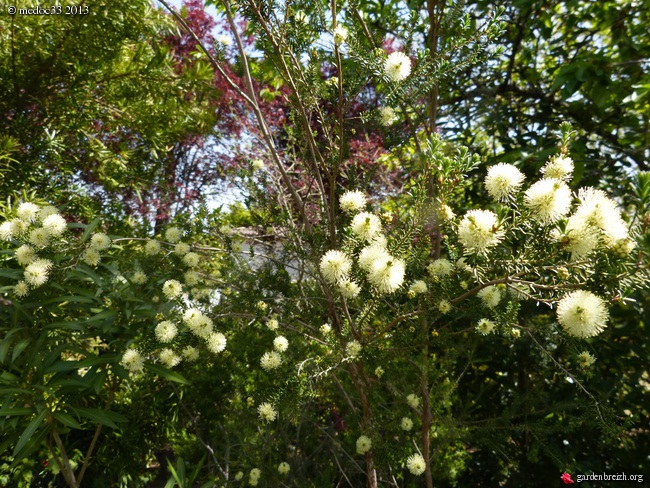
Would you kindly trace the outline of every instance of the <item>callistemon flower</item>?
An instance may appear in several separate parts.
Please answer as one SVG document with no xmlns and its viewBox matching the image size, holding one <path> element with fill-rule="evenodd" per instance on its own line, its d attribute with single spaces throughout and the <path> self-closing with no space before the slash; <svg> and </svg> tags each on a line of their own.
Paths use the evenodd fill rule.
<svg viewBox="0 0 650 488">
<path fill-rule="evenodd" d="M 381 233 L 382 227 L 380 218 L 372 213 L 366 212 L 362 212 L 357 214 L 352 221 L 351 226 L 352 232 L 358 237 L 366 241 L 370 241 Z"/>
<path fill-rule="evenodd" d="M 569 218 L 564 233 L 554 232 L 553 235 L 571 254 L 571 260 L 577 260 L 587 257 L 597 246 L 599 241 L 599 234 L 598 229 L 589 224 L 585 219 L 574 215 Z"/>
<path fill-rule="evenodd" d="M 29 202 L 24 202 L 19 205 L 16 212 L 18 218 L 26 222 L 34 222 L 37 214 L 39 210 L 39 206 L 33 203 Z"/>
<path fill-rule="evenodd" d="M 485 306 L 489 308 L 493 308 L 497 306 L 500 301 L 502 297 L 500 290 L 497 286 L 487 286 L 478 292 L 478 296 L 482 301 Z"/>
<path fill-rule="evenodd" d="M 418 476 L 424 473 L 426 466 L 424 458 L 419 454 L 416 453 L 410 456 L 407 460 L 407 467 L 412 474 Z"/>
<path fill-rule="evenodd" d="M 525 193 L 524 200 L 526 207 L 530 209 L 534 219 L 543 224 L 549 224 L 555 222 L 567 214 L 570 208 L 572 196 L 570 188 L 563 181 L 552 178 L 545 178 L 533 184 Z"/>
<path fill-rule="evenodd" d="M 572 176 L 574 168 L 573 160 L 567 156 L 560 155 L 551 158 L 541 169 L 542 174 L 547 178 L 553 178 L 563 180 L 570 180 Z"/>
<path fill-rule="evenodd" d="M 524 175 L 513 165 L 504 163 L 500 163 L 489 168 L 488 173 L 485 179 L 485 186 L 490 196 L 496 200 L 501 201 L 505 201 L 511 195 L 518 192 L 524 180 Z"/>
<path fill-rule="evenodd" d="M 557 311 L 557 319 L 560 324 L 568 334 L 576 337 L 583 338 L 595 336 L 604 330 L 609 314 L 604 300 L 596 295 L 588 291 L 577 290 L 568 294 L 558 302 Z"/>
<path fill-rule="evenodd" d="M 277 412 L 273 406 L 269 403 L 263 403 L 258 406 L 258 412 L 261 419 L 267 422 L 271 422 L 277 418 Z M 252 476 L 252 471 L 251 474 Z"/>
<path fill-rule="evenodd" d="M 384 65 L 384 73 L 392 82 L 399 82 L 407 78 L 411 72 L 411 59 L 402 52 L 392 52 L 387 58 Z"/>
<path fill-rule="evenodd" d="M 458 226 L 458 239 L 465 248 L 467 252 L 484 252 L 490 247 L 497 245 L 502 237 L 503 233 L 499 228 L 497 215 L 490 211 L 486 210 L 470 210 L 464 217 Z"/>
<path fill-rule="evenodd" d="M 339 203 L 342 210 L 348 213 L 353 213 L 358 211 L 362 209 L 366 204 L 366 197 L 363 192 L 357 190 L 353 191 L 346 191 L 341 197 Z"/>
<path fill-rule="evenodd" d="M 397 290 L 402 284 L 404 280 L 405 270 L 405 263 L 400 259 L 388 255 L 380 259 L 378 259 L 373 262 L 368 274 L 368 278 L 371 284 L 375 286 L 380 293 L 391 293 Z"/>
<path fill-rule="evenodd" d="M 579 190 L 578 197 L 581 203 L 576 210 L 573 218 L 577 220 L 601 230 L 605 239 L 605 242 L 609 247 L 618 240 L 628 238 L 628 229 L 615 202 L 608 197 L 603 191 L 588 187 Z"/>
<path fill-rule="evenodd" d="M 372 443 L 370 438 L 364 435 L 362 435 L 357 439 L 356 444 L 356 449 L 358 454 L 364 454 L 370 450 L 372 446 Z"/>
<path fill-rule="evenodd" d="M 343 252 L 336 250 L 330 250 L 321 258 L 320 265 L 321 272 L 326 280 L 331 283 L 334 284 L 347 277 L 351 269 L 352 263 L 349 257 Z"/>
</svg>

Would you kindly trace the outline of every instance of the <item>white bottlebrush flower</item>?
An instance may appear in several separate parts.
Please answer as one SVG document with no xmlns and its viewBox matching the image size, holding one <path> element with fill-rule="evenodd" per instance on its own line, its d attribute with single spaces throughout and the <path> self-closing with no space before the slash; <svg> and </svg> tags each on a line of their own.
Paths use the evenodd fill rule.
<svg viewBox="0 0 650 488">
<path fill-rule="evenodd" d="M 356 444 L 356 449 L 357 453 L 362 455 L 366 453 L 370 450 L 372 446 L 372 442 L 370 438 L 364 435 L 362 435 L 357 439 Z"/>
<path fill-rule="evenodd" d="M 334 284 L 347 277 L 352 266 L 352 263 L 349 257 L 343 252 L 336 250 L 330 250 L 321 258 L 320 265 L 320 269 L 325 279 L 332 284 Z"/>
<path fill-rule="evenodd" d="M 261 312 L 265 312 L 268 308 L 268 304 L 265 302 L 260 300 L 260 301 L 257 302 L 255 306 L 256 306 L 257 310 L 259 310 Z"/>
<path fill-rule="evenodd" d="M 343 44 L 346 40 L 348 36 L 348 31 L 346 27 L 340 24 L 338 24 L 334 30 L 333 33 L 334 44 L 339 45 Z"/>
<path fill-rule="evenodd" d="M 409 418 L 404 416 L 401 420 L 400 425 L 401 429 L 405 431 L 410 431 L 413 427 L 413 421 Z"/>
<path fill-rule="evenodd" d="M 22 281 L 17 282 L 15 286 L 13 291 L 15 296 L 22 298 L 26 296 L 29 292 L 29 286 L 26 282 L 21 280 Z"/>
<path fill-rule="evenodd" d="M 399 82 L 407 78 L 411 72 L 411 61 L 409 57 L 402 52 L 392 52 L 387 58 L 384 64 L 384 73 L 392 82 Z"/>
<path fill-rule="evenodd" d="M 49 277 L 49 272 L 53 264 L 49 260 L 43 259 L 36 259 L 25 268 L 24 275 L 24 280 L 31 286 L 35 288 L 41 286 L 46 283 Z"/>
<path fill-rule="evenodd" d="M 605 239 L 605 243 L 609 248 L 616 240 L 628 238 L 628 229 L 615 202 L 608 197 L 603 191 L 588 187 L 579 190 L 578 197 L 581 203 L 575 211 L 574 218 L 596 228 L 601 230 Z"/>
<path fill-rule="evenodd" d="M 422 280 L 417 280 L 410 286 L 409 291 L 413 296 L 420 294 L 426 293 L 428 291 L 428 287 L 426 283 Z"/>
<path fill-rule="evenodd" d="M 177 333 L 177 328 L 176 324 L 171 321 L 163 321 L 156 325 L 155 332 L 156 336 L 159 341 L 165 343 L 172 341 L 176 337 Z"/>
<path fill-rule="evenodd" d="M 492 198 L 498 201 L 506 201 L 508 197 L 518 192 L 524 180 L 524 176 L 522 172 L 512 164 L 500 163 L 489 168 L 485 181 L 485 187 Z"/>
<path fill-rule="evenodd" d="M 417 476 L 421 475 L 425 472 L 426 468 L 426 464 L 424 458 L 418 453 L 412 455 L 408 458 L 406 463 L 409 470 L 412 474 Z"/>
<path fill-rule="evenodd" d="M 82 253 L 81 258 L 84 262 L 90 266 L 96 266 L 100 263 L 101 259 L 101 255 L 97 248 L 89 247 Z"/>
<path fill-rule="evenodd" d="M 182 238 L 182 234 L 181 230 L 176 227 L 171 227 L 166 230 L 165 235 L 165 239 L 169 242 L 173 244 L 174 244 L 178 243 L 181 239 Z"/>
<path fill-rule="evenodd" d="M 413 394 L 409 394 L 406 398 L 406 400 L 409 406 L 414 409 L 418 409 L 420 405 L 420 398 L 416 395 L 412 393 Z"/>
<path fill-rule="evenodd" d="M 55 213 L 56 214 L 49 215 L 42 220 L 43 228 L 47 230 L 51 236 L 59 236 L 64 233 L 67 228 L 67 223 L 65 219 L 60 215 Z"/>
<path fill-rule="evenodd" d="M 353 340 L 346 344 L 346 355 L 351 358 L 353 359 L 357 357 L 360 353 L 362 349 L 362 345 L 357 341 Z"/>
<path fill-rule="evenodd" d="M 27 244 L 25 244 L 15 249 L 15 255 L 16 259 L 20 265 L 26 266 L 33 262 L 37 257 L 36 252 L 33 247 Z"/>
<path fill-rule="evenodd" d="M 455 214 L 451 208 L 451 207 L 445 204 L 440 204 L 436 209 L 436 215 L 437 219 L 441 222 L 447 222 L 452 220 L 455 216 Z"/>
<path fill-rule="evenodd" d="M 405 264 L 403 260 L 387 255 L 382 259 L 378 259 L 373 262 L 368 274 L 368 279 L 373 286 L 381 293 L 393 293 L 403 284 L 405 272 Z"/>
<path fill-rule="evenodd" d="M 260 363 L 261 367 L 267 371 L 272 371 L 270 370 L 277 369 L 282 363 L 282 357 L 278 352 L 274 351 L 270 351 L 264 353 L 261 358 Z"/>
<path fill-rule="evenodd" d="M 112 240 L 104 233 L 95 233 L 91 238 L 90 243 L 90 247 L 100 251 L 107 249 L 111 246 Z"/>
<path fill-rule="evenodd" d="M 609 314 L 604 300 L 591 292 L 582 290 L 576 290 L 568 294 L 559 301 L 557 308 L 557 317 L 558 321 L 568 334 L 576 337 L 583 338 L 595 336 L 604 330 Z"/>
<path fill-rule="evenodd" d="M 284 352 L 287 350 L 289 343 L 287 339 L 283 336 L 279 336 L 275 338 L 273 342 L 274 348 L 277 352 Z"/>
<path fill-rule="evenodd" d="M 382 227 L 380 218 L 376 215 L 369 212 L 361 212 L 354 217 L 351 223 L 351 230 L 356 236 L 365 241 L 372 241 L 374 237 L 375 237 L 381 233 Z"/>
<path fill-rule="evenodd" d="M 448 260 L 444 258 L 440 258 L 433 261 L 427 268 L 427 270 L 432 278 L 436 278 L 448 276 L 452 272 L 453 268 L 452 263 Z"/>
<path fill-rule="evenodd" d="M 549 224 L 555 222 L 567 214 L 570 208 L 572 198 L 571 191 L 565 182 L 552 178 L 544 178 L 532 185 L 525 193 L 524 198 L 524 202 L 527 208 L 531 210 L 534 219 L 543 224 Z"/>
<path fill-rule="evenodd" d="M 207 347 L 209 351 L 216 354 L 220 353 L 225 350 L 227 344 L 227 340 L 224 334 L 217 332 L 211 332 L 206 338 Z"/>
<path fill-rule="evenodd" d="M 491 211 L 485 210 L 470 210 L 463 218 L 458 227 L 458 236 L 459 240 L 467 252 L 484 252 L 490 247 L 497 245 L 502 237 L 503 232 L 499 230 L 499 225 L 497 215 Z"/>
<path fill-rule="evenodd" d="M 358 263 L 361 268 L 366 271 L 370 271 L 373 267 L 373 263 L 391 258 L 383 245 L 374 242 L 369 246 L 363 248 L 359 254 Z"/>
<path fill-rule="evenodd" d="M 278 473 L 281 475 L 285 475 L 289 473 L 290 469 L 290 465 L 286 462 L 281 462 L 278 466 Z"/>
<path fill-rule="evenodd" d="M 491 333 L 495 330 L 495 323 L 490 320 L 485 318 L 481 318 L 483 319 L 480 319 L 476 326 L 476 331 L 483 335 L 487 335 Z"/>
<path fill-rule="evenodd" d="M 20 236 L 26 233 L 30 226 L 30 222 L 17 218 L 10 220 L 12 235 L 15 236 Z"/>
<path fill-rule="evenodd" d="M 29 239 L 30 243 L 39 248 L 46 247 L 49 243 L 50 234 L 47 229 L 43 228 L 36 228 L 31 231 L 29 235 Z"/>
<path fill-rule="evenodd" d="M 181 296 L 183 291 L 181 283 L 176 280 L 167 280 L 162 287 L 162 291 L 165 296 L 168 300 L 173 300 Z"/>
<path fill-rule="evenodd" d="M 385 371 L 384 370 L 381 366 L 377 366 L 374 372 L 377 377 L 377 378 L 381 378 Z"/>
<path fill-rule="evenodd" d="M 200 281 L 200 276 L 196 271 L 190 270 L 184 273 L 184 279 L 185 283 L 189 286 L 193 286 L 197 285 Z"/>
<path fill-rule="evenodd" d="M 10 221 L 6 221 L 1 224 L 0 225 L 0 239 L 4 241 L 10 241 L 13 237 L 14 234 L 13 229 L 13 225 Z"/>
<path fill-rule="evenodd" d="M 184 321 L 193 334 L 199 337 L 209 340 L 213 333 L 213 323 L 212 319 L 201 313 L 191 320 Z"/>
<path fill-rule="evenodd" d="M 141 372 L 144 366 L 144 361 L 140 353 L 137 349 L 128 349 L 124 354 L 120 362 L 123 367 L 129 371 L 134 373 Z"/>
<path fill-rule="evenodd" d="M 168 348 L 164 348 L 159 354 L 159 358 L 162 364 L 168 368 L 171 368 L 177 365 L 181 362 L 181 358 L 172 350 Z"/>
<path fill-rule="evenodd" d="M 444 299 L 439 302 L 437 307 L 439 311 L 443 314 L 447 314 L 451 309 L 452 307 L 451 303 L 448 300 Z"/>
<path fill-rule="evenodd" d="M 574 260 L 582 259 L 588 256 L 591 252 L 595 250 L 599 242 L 599 234 L 598 229 L 590 225 L 583 219 L 574 215 L 568 219 L 564 234 L 554 231 L 553 236 L 565 247 L 567 251 L 571 252 L 571 259 Z"/>
<path fill-rule="evenodd" d="M 328 335 L 331 331 L 332 330 L 330 325 L 328 324 L 323 324 L 320 328 L 320 330 L 321 334 L 326 335 Z"/>
<path fill-rule="evenodd" d="M 132 274 L 131 278 L 132 282 L 139 285 L 145 284 L 147 280 L 147 275 L 141 271 L 136 271 Z"/>
<path fill-rule="evenodd" d="M 183 263 L 192 268 L 193 268 L 198 266 L 200 261 L 200 257 L 197 253 L 193 252 L 189 252 L 183 256 Z"/>
<path fill-rule="evenodd" d="M 383 126 L 388 127 L 398 120 L 397 114 L 393 108 L 388 106 L 386 107 L 381 107 L 378 112 L 379 114 L 379 118 L 380 122 Z"/>
<path fill-rule="evenodd" d="M 579 365 L 582 369 L 586 369 L 593 365 L 595 363 L 596 359 L 596 358 L 587 351 L 583 351 L 577 356 L 577 360 Z"/>
<path fill-rule="evenodd" d="M 189 362 L 193 362 L 197 360 L 199 357 L 199 350 L 195 347 L 191 346 L 187 346 L 183 349 L 182 354 L 185 360 Z"/>
<path fill-rule="evenodd" d="M 279 323 L 277 319 L 273 318 L 270 319 L 266 321 L 266 326 L 269 330 L 274 331 L 278 329 L 279 327 Z"/>
<path fill-rule="evenodd" d="M 341 294 L 346 298 L 350 299 L 354 298 L 359 295 L 360 291 L 360 286 L 355 282 L 349 279 L 344 279 L 338 282 L 338 288 Z"/>
<path fill-rule="evenodd" d="M 568 181 L 572 178 L 574 167 L 573 160 L 567 156 L 559 155 L 549 159 L 549 161 L 540 169 L 545 178 L 551 178 Z"/>
<path fill-rule="evenodd" d="M 257 486 L 261 475 L 261 470 L 257 468 L 254 468 L 250 471 L 249 476 L 249 484 L 252 486 Z"/>
<path fill-rule="evenodd" d="M 37 219 L 45 225 L 45 221 L 49 216 L 53 215 L 58 214 L 58 209 L 55 207 L 51 205 L 47 205 L 39 210 L 37 214 Z"/>
<path fill-rule="evenodd" d="M 177 256 L 182 257 L 189 253 L 191 248 L 189 244 L 183 242 L 179 242 L 175 245 L 174 250 L 174 252 Z"/>
<path fill-rule="evenodd" d="M 502 296 L 501 292 L 497 286 L 491 285 L 493 286 L 488 286 L 480 290 L 477 295 L 482 301 L 484 306 L 490 308 L 494 308 L 498 305 L 501 300 Z"/>
<path fill-rule="evenodd" d="M 366 203 L 366 197 L 363 192 L 357 190 L 352 191 L 346 191 L 340 198 L 339 204 L 342 210 L 347 213 L 354 213 L 360 210 L 365 207 Z"/>
<path fill-rule="evenodd" d="M 144 250 L 146 255 L 151 256 L 158 254 L 160 252 L 161 248 L 160 242 L 156 240 L 152 239 L 148 240 L 144 247 Z"/>
<path fill-rule="evenodd" d="M 231 37 L 222 34 L 217 37 L 217 42 L 224 46 L 230 46 L 232 45 L 232 41 Z"/>
<path fill-rule="evenodd" d="M 258 405 L 258 412 L 260 419 L 267 422 L 271 422 L 277 418 L 277 412 L 272 404 L 266 402 Z"/>
<path fill-rule="evenodd" d="M 33 222 L 36 220 L 36 216 L 39 210 L 39 206 L 33 203 L 29 202 L 24 202 L 19 205 L 16 212 L 17 217 L 21 220 L 28 222 Z"/>
</svg>

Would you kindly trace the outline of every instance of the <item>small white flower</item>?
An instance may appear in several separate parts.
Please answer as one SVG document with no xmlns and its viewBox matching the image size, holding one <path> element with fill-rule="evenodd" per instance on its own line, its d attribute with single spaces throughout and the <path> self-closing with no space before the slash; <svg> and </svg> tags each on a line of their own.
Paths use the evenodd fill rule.
<svg viewBox="0 0 650 488">
<path fill-rule="evenodd" d="M 409 418 L 404 416 L 401 420 L 400 425 L 402 430 L 406 431 L 410 431 L 413 427 L 413 421 Z"/>
<path fill-rule="evenodd" d="M 227 344 L 227 340 L 224 334 L 217 332 L 213 332 L 206 336 L 207 347 L 211 352 L 216 354 L 220 353 L 225 349 Z"/>
<path fill-rule="evenodd" d="M 476 326 L 476 331 L 483 335 L 487 335 L 491 333 L 495 330 L 495 324 L 491 320 L 485 318 L 481 319 L 480 319 Z"/>
<path fill-rule="evenodd" d="M 356 449 L 357 453 L 362 455 L 366 453 L 370 450 L 372 446 L 372 442 L 370 438 L 364 435 L 362 435 L 357 439 L 356 444 Z"/>
<path fill-rule="evenodd" d="M 36 220 L 36 216 L 39 210 L 39 206 L 33 203 L 29 202 L 24 202 L 19 205 L 17 209 L 16 214 L 18 218 L 26 222 L 33 222 Z"/>
<path fill-rule="evenodd" d="M 385 371 L 384 370 L 381 366 L 378 366 L 375 370 L 375 372 L 374 372 L 377 377 L 377 378 L 381 378 Z"/>
<path fill-rule="evenodd" d="M 132 274 L 131 279 L 135 284 L 139 284 L 140 285 L 146 283 L 147 279 L 147 278 L 146 274 L 141 271 L 136 271 Z"/>
<path fill-rule="evenodd" d="M 264 312 L 268 309 L 268 304 L 265 302 L 261 300 L 256 303 L 256 307 L 259 311 Z"/>
<path fill-rule="evenodd" d="M 413 283 L 409 289 L 409 290 L 412 294 L 414 296 L 418 294 L 422 294 L 427 292 L 428 288 L 427 283 L 422 280 L 418 280 Z"/>
<path fill-rule="evenodd" d="M 24 280 L 31 286 L 35 288 L 41 286 L 46 283 L 49 277 L 49 272 L 53 264 L 49 260 L 43 259 L 36 259 L 27 266 L 24 272 Z"/>
<path fill-rule="evenodd" d="M 166 230 L 165 235 L 166 240 L 171 243 L 174 244 L 180 241 L 182 237 L 182 233 L 181 230 L 176 227 L 171 227 Z"/>
<path fill-rule="evenodd" d="M 111 246 L 111 240 L 106 234 L 99 232 L 101 233 L 95 233 L 92 237 L 90 241 L 90 247 L 95 249 L 99 251 L 107 249 Z"/>
<path fill-rule="evenodd" d="M 383 126 L 388 127 L 398 120 L 397 114 L 393 108 L 388 106 L 386 107 L 381 107 L 379 110 L 379 118 L 380 122 Z"/>
<path fill-rule="evenodd" d="M 174 252 L 177 256 L 182 257 L 189 253 L 191 248 L 189 244 L 183 242 L 179 242 L 175 245 Z"/>
<path fill-rule="evenodd" d="M 339 45 L 343 44 L 346 40 L 348 36 L 348 31 L 346 27 L 340 24 L 338 24 L 334 30 L 333 32 L 334 44 Z"/>
<path fill-rule="evenodd" d="M 49 243 L 50 234 L 47 229 L 43 228 L 36 228 L 31 231 L 29 235 L 29 239 L 30 243 L 37 247 L 41 248 L 46 247 Z"/>
<path fill-rule="evenodd" d="M 278 329 L 279 327 L 279 323 L 277 319 L 276 319 L 273 318 L 266 321 L 266 325 L 269 330 L 274 331 Z"/>
<path fill-rule="evenodd" d="M 159 358 L 162 364 L 168 368 L 171 368 L 177 365 L 181 362 L 181 358 L 175 354 L 173 350 L 167 348 L 162 350 L 159 354 Z"/>
<path fill-rule="evenodd" d="M 409 394 L 406 398 L 406 400 L 409 406 L 414 409 L 418 409 L 420 404 L 420 399 L 417 395 L 413 394 Z"/>
<path fill-rule="evenodd" d="M 162 287 L 162 291 L 165 296 L 168 300 L 173 300 L 181 296 L 183 290 L 181 283 L 176 280 L 167 280 Z"/>
<path fill-rule="evenodd" d="M 279 474 L 284 475 L 288 474 L 290 470 L 290 465 L 286 462 L 281 462 L 278 466 L 278 470 Z"/>
<path fill-rule="evenodd" d="M 21 281 L 17 282 L 15 286 L 14 287 L 14 293 L 17 297 L 22 298 L 26 296 L 29 292 L 29 286 L 26 282 L 21 280 Z"/>
<path fill-rule="evenodd" d="M 442 314 L 446 314 L 450 311 L 452 307 L 451 303 L 448 300 L 444 299 L 438 303 L 438 309 Z"/>
<path fill-rule="evenodd" d="M 439 258 L 432 262 L 427 268 L 428 271 L 431 277 L 436 278 L 448 276 L 452 272 L 453 268 L 452 263 L 448 260 L 444 258 Z"/>
<path fill-rule="evenodd" d="M 289 343 L 287 339 L 283 336 L 279 336 L 274 339 L 273 343 L 274 345 L 274 349 L 279 352 L 284 352 L 287 350 Z"/>
<path fill-rule="evenodd" d="M 100 263 L 101 259 L 101 254 L 97 249 L 93 247 L 88 247 L 82 254 L 81 258 L 84 262 L 90 266 L 96 266 Z"/>
<path fill-rule="evenodd" d="M 489 168 L 485 181 L 485 186 L 490 196 L 494 199 L 500 201 L 506 201 L 509 196 L 517 192 L 521 186 L 524 180 L 524 176 L 522 172 L 513 165 L 504 163 L 500 163 Z"/>
<path fill-rule="evenodd" d="M 349 213 L 353 213 L 358 211 L 365 207 L 366 203 L 366 197 L 362 191 L 356 190 L 354 191 L 346 191 L 341 197 L 339 202 L 341 209 L 345 212 Z"/>
<path fill-rule="evenodd" d="M 328 335 L 331 331 L 332 330 L 330 325 L 328 324 L 323 324 L 320 328 L 320 332 L 324 335 Z"/>
<path fill-rule="evenodd" d="M 231 37 L 222 34 L 217 37 L 217 41 L 221 44 L 225 46 L 230 46 L 232 45 L 232 41 Z"/>
<path fill-rule="evenodd" d="M 357 357 L 360 353 L 362 349 L 362 345 L 357 341 L 353 340 L 346 344 L 346 355 L 351 358 L 353 359 Z"/>
<path fill-rule="evenodd" d="M 267 422 L 271 422 L 277 418 L 277 412 L 272 404 L 264 402 L 258 406 L 258 412 L 260 419 Z"/>
<path fill-rule="evenodd" d="M 11 227 L 11 231 L 13 236 L 20 236 L 26 233 L 30 226 L 30 222 L 17 218 L 10 220 Z"/>
<path fill-rule="evenodd" d="M 349 279 L 344 279 L 338 282 L 338 287 L 340 292 L 345 298 L 352 299 L 359 295 L 360 291 L 360 286 L 355 282 Z"/>
<path fill-rule="evenodd" d="M 24 244 L 15 250 L 15 257 L 19 264 L 26 266 L 33 262 L 37 257 L 36 253 L 33 247 L 27 244 Z"/>
<path fill-rule="evenodd" d="M 162 321 L 156 326 L 155 331 L 156 336 L 159 341 L 166 343 L 172 341 L 176 337 L 177 333 L 177 325 L 170 321 Z"/>
<path fill-rule="evenodd" d="M 411 59 L 402 52 L 394 52 L 387 56 L 384 66 L 384 73 L 392 82 L 399 82 L 407 78 L 411 72 Z"/>
<path fill-rule="evenodd" d="M 252 486 L 257 486 L 261 475 L 261 471 L 257 468 L 254 468 L 250 471 L 249 476 L 249 484 Z"/>
<path fill-rule="evenodd" d="M 0 239 L 4 241 L 10 241 L 13 237 L 14 232 L 13 231 L 13 225 L 10 221 L 6 221 L 1 224 L 0 225 Z"/>
<path fill-rule="evenodd" d="M 53 215 L 58 214 L 58 209 L 55 207 L 51 205 L 47 205 L 39 210 L 37 215 L 37 219 L 43 223 L 44 225 L 46 220 L 49 216 Z"/>
<path fill-rule="evenodd" d="M 405 264 L 403 260 L 387 255 L 380 259 L 378 259 L 373 262 L 368 274 L 368 279 L 373 286 L 375 286 L 380 293 L 392 293 L 399 289 L 404 280 L 405 270 Z"/>
<path fill-rule="evenodd" d="M 579 206 L 576 210 L 573 218 L 588 225 L 601 230 L 605 239 L 605 244 L 609 247 L 618 240 L 628 238 L 628 229 L 615 202 L 608 197 L 603 191 L 588 187 L 579 190 L 578 197 L 581 202 Z"/>
<path fill-rule="evenodd" d="M 424 458 L 419 454 L 417 453 L 410 456 L 407 460 L 407 467 L 412 474 L 417 476 L 421 475 L 425 472 L 426 468 L 426 464 Z"/>
<path fill-rule="evenodd" d="M 365 241 L 370 241 L 375 237 L 381 233 L 382 227 L 380 218 L 376 215 L 368 212 L 361 212 L 354 217 L 351 223 L 351 230 L 356 236 Z"/>
<path fill-rule="evenodd" d="M 372 269 L 375 262 L 382 261 L 390 258 L 390 256 L 383 245 L 373 242 L 373 244 L 362 249 L 359 255 L 358 262 L 359 266 L 366 271 L 370 271 Z"/>
<path fill-rule="evenodd" d="M 261 358 L 260 363 L 261 367 L 267 371 L 272 371 L 270 370 L 277 369 L 282 363 L 282 357 L 278 352 L 274 351 L 270 351 L 264 353 Z"/>
<path fill-rule="evenodd" d="M 497 286 L 491 285 L 493 286 L 488 286 L 480 290 L 477 295 L 482 301 L 484 305 L 489 308 L 493 308 L 497 306 L 501 300 L 502 296 L 501 292 Z"/>
<path fill-rule="evenodd" d="M 436 210 L 436 216 L 440 222 L 446 222 L 451 221 L 455 217 L 455 213 L 453 211 L 449 206 L 445 204 L 440 204 Z"/>
<path fill-rule="evenodd" d="M 199 357 L 199 350 L 196 348 L 192 346 L 186 346 L 183 350 L 182 355 L 183 353 L 183 357 L 189 362 L 192 362 L 196 361 Z"/>
<path fill-rule="evenodd" d="M 200 275 L 195 271 L 190 270 L 184 273 L 184 280 L 187 285 L 191 287 L 197 285 L 200 281 Z"/>
<path fill-rule="evenodd" d="M 574 169 L 574 164 L 572 159 L 568 156 L 558 155 L 559 156 L 552 157 L 541 169 L 542 174 L 547 178 L 554 178 L 560 180 L 570 180 Z"/>
<path fill-rule="evenodd" d="M 486 210 L 470 210 L 463 218 L 458 227 L 458 239 L 465 248 L 467 252 L 484 252 L 490 247 L 497 245 L 503 236 L 503 232 L 499 230 L 499 225 L 497 215 L 490 211 Z"/>
<path fill-rule="evenodd" d="M 123 367 L 131 372 L 141 372 L 144 366 L 144 362 L 142 357 L 140 353 L 137 349 L 128 349 L 124 354 L 120 363 L 121 363 Z"/>
<path fill-rule="evenodd" d="M 352 263 L 349 257 L 343 252 L 336 250 L 330 250 L 321 258 L 320 265 L 320 269 L 325 279 L 330 283 L 334 284 L 343 279 L 346 278 L 350 271 Z"/>
<path fill-rule="evenodd" d="M 160 252 L 161 248 L 160 242 L 152 239 L 151 239 L 145 244 L 144 248 L 145 252 L 146 255 L 151 256 L 158 254 Z"/>
<path fill-rule="evenodd" d="M 533 184 L 525 193 L 524 198 L 525 205 L 533 212 L 533 218 L 543 224 L 549 224 L 555 222 L 567 214 L 570 208 L 572 196 L 570 188 L 561 180 L 550 178 L 545 178 Z"/>
<path fill-rule="evenodd" d="M 594 364 L 596 360 L 596 358 L 587 351 L 582 351 L 577 357 L 578 362 L 579 366 L 583 369 L 587 369 L 588 368 Z"/>
<path fill-rule="evenodd" d="M 552 233 L 555 239 L 563 245 L 567 250 L 571 252 L 571 260 L 577 260 L 582 259 L 586 257 L 594 251 L 598 245 L 599 241 L 599 233 L 598 229 L 590 225 L 583 219 L 579 216 L 574 215 L 568 219 L 564 234 L 560 234 L 556 229 Z"/>
<path fill-rule="evenodd" d="M 192 268 L 197 267 L 200 261 L 200 256 L 196 253 L 192 252 L 188 252 L 183 258 L 183 263 Z"/>
<path fill-rule="evenodd" d="M 568 334 L 581 338 L 585 338 L 595 336 L 604 330 L 609 314 L 604 300 L 591 292 L 582 290 L 577 290 L 568 294 L 558 302 L 557 311 L 557 315 L 558 321 Z"/>
<path fill-rule="evenodd" d="M 60 236 L 67 228 L 67 223 L 65 219 L 60 215 L 55 213 L 50 215 L 46 217 L 42 220 L 43 226 L 52 236 Z"/>
</svg>

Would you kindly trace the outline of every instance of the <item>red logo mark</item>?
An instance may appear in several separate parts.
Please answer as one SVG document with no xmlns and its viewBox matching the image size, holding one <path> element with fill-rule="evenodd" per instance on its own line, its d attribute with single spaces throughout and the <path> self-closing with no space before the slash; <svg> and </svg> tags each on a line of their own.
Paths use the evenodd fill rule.
<svg viewBox="0 0 650 488">
<path fill-rule="evenodd" d="M 565 472 L 564 472 L 561 477 L 561 479 L 564 483 L 565 484 L 572 484 L 575 482 L 571 479 L 571 475 L 569 473 Z"/>
</svg>

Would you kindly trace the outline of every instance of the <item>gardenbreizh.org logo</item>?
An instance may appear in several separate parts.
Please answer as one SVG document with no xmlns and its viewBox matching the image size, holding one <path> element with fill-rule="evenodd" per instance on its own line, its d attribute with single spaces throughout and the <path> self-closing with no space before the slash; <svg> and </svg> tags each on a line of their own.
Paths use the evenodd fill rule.
<svg viewBox="0 0 650 488">
<path fill-rule="evenodd" d="M 604 473 L 598 474 L 594 473 L 583 475 L 575 475 L 575 482 L 570 473 L 564 472 L 560 478 L 563 482 L 566 485 L 583 482 L 584 481 L 634 481 L 639 483 L 643 482 L 644 475 L 640 474 L 630 474 L 622 473 L 610 474 Z"/>
</svg>

